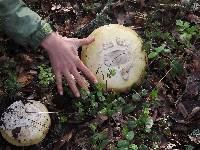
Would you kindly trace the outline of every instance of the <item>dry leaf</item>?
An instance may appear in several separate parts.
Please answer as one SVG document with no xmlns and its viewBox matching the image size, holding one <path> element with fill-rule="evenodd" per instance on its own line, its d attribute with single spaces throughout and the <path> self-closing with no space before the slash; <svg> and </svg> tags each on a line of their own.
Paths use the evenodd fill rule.
<svg viewBox="0 0 200 150">
<path fill-rule="evenodd" d="M 177 104 L 178 111 L 181 112 L 185 119 L 188 115 L 188 113 L 184 105 L 180 102 L 181 103 Z"/>
<path fill-rule="evenodd" d="M 27 73 L 23 73 L 19 75 L 17 79 L 17 83 L 18 82 L 23 86 L 25 86 L 31 83 L 34 78 L 33 76 Z"/>
</svg>

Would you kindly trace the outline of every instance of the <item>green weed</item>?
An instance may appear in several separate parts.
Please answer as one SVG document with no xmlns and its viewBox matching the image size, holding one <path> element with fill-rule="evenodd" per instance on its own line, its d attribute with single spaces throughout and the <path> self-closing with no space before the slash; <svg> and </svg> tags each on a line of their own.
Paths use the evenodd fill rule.
<svg viewBox="0 0 200 150">
<path fill-rule="evenodd" d="M 185 150 L 194 150 L 196 148 L 194 146 L 190 145 L 185 145 Z"/>
<path fill-rule="evenodd" d="M 47 65 L 40 65 L 39 67 L 38 65 L 39 71 L 39 75 L 38 76 L 39 80 L 39 84 L 45 87 L 47 87 L 50 83 L 54 81 L 54 76 L 52 72 L 52 68 L 50 67 L 45 66 Z"/>
<path fill-rule="evenodd" d="M 160 54 L 164 52 L 165 53 L 170 53 L 171 51 L 168 47 L 167 49 L 165 44 L 160 45 L 162 46 L 156 48 L 151 52 L 150 53 L 148 56 L 149 59 L 154 59 L 158 57 L 159 55 Z"/>
<path fill-rule="evenodd" d="M 15 92 L 20 88 L 21 88 L 20 82 L 19 84 L 17 81 L 17 74 L 14 72 L 10 72 L 8 74 L 8 78 L 5 80 L 4 84 L 4 88 L 7 94 L 10 94 Z"/>
<path fill-rule="evenodd" d="M 191 47 L 192 46 L 191 42 L 192 38 L 198 38 L 200 34 L 200 31 L 197 25 L 192 25 L 188 22 L 187 21 L 177 20 L 176 23 L 176 28 L 180 35 L 180 39 L 183 44 L 188 47 Z"/>
<path fill-rule="evenodd" d="M 183 67 L 182 62 L 178 59 L 176 58 L 172 60 L 170 64 L 171 68 L 171 72 L 170 72 L 173 78 L 174 77 L 177 75 L 180 75 L 183 71 Z"/>
</svg>

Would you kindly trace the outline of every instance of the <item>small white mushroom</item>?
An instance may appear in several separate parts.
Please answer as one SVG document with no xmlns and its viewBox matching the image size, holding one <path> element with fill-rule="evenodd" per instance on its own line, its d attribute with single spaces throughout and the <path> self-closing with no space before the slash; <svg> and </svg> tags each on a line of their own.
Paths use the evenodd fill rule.
<svg viewBox="0 0 200 150">
<path fill-rule="evenodd" d="M 135 31 L 127 27 L 121 25 L 115 24 L 109 24 L 111 25 L 106 25 L 99 28 L 92 32 L 90 36 L 95 37 L 95 41 L 88 45 L 83 47 L 81 54 L 81 58 L 84 63 L 96 76 L 99 82 L 107 84 L 108 90 L 125 91 L 131 88 L 132 84 L 139 84 L 143 76 L 147 63 L 147 59 L 145 51 L 142 48 L 142 40 Z M 111 77 L 108 75 L 110 70 L 115 70 L 116 74 Z"/>
<path fill-rule="evenodd" d="M 0 130 L 3 137 L 6 140 L 10 143 L 17 146 L 28 146 L 32 145 L 37 144 L 42 141 L 45 137 L 49 129 L 51 122 L 50 117 L 48 113 L 48 111 L 45 105 L 38 101 L 30 100 L 26 101 L 28 102 L 17 101 L 10 105 L 7 109 L 2 115 L 1 120 Z"/>
</svg>

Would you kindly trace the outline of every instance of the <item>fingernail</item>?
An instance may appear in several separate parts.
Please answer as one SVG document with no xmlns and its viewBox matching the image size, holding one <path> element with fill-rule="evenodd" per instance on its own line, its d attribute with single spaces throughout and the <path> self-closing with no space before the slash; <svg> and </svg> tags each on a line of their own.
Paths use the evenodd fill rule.
<svg viewBox="0 0 200 150">
<path fill-rule="evenodd" d="M 89 38 L 90 40 L 94 40 L 96 38 L 94 36 L 90 36 Z"/>
<path fill-rule="evenodd" d="M 78 93 L 76 93 L 76 97 L 80 97 L 80 94 Z"/>
<path fill-rule="evenodd" d="M 98 83 L 98 79 L 97 81 L 95 78 L 94 83 Z"/>
<path fill-rule="evenodd" d="M 62 92 L 61 90 L 59 94 L 62 96 L 63 94 L 63 90 Z"/>
</svg>

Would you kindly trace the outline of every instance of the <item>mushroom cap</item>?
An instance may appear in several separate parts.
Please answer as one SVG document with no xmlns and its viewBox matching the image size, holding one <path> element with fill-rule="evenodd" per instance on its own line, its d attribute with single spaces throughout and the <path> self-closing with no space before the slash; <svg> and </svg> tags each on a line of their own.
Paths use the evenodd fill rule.
<svg viewBox="0 0 200 150">
<path fill-rule="evenodd" d="M 92 32 L 90 35 L 91 36 L 95 37 L 95 41 L 92 43 L 83 47 L 81 54 L 81 59 L 86 66 L 95 74 L 99 82 L 101 82 L 107 85 L 107 89 L 110 90 L 125 92 L 130 89 L 132 85 L 136 84 L 136 85 L 140 83 L 143 77 L 146 68 L 147 62 L 147 56 L 146 52 L 142 48 L 142 40 L 135 31 L 127 27 L 121 25 L 115 24 L 111 24 L 100 27 Z M 110 72 L 113 70 L 116 74 L 110 77 Z"/>
<path fill-rule="evenodd" d="M 48 111 L 45 105 L 38 101 L 32 100 L 28 100 L 27 102 L 17 101 L 10 105 L 7 109 L 2 115 L 1 120 L 1 126 L 0 126 L 2 137 L 10 143 L 17 146 L 28 146 L 36 144 L 42 141 L 45 137 L 48 131 L 49 127 L 51 123 L 50 117 L 48 113 L 38 113 L 41 112 L 48 112 Z"/>
</svg>

